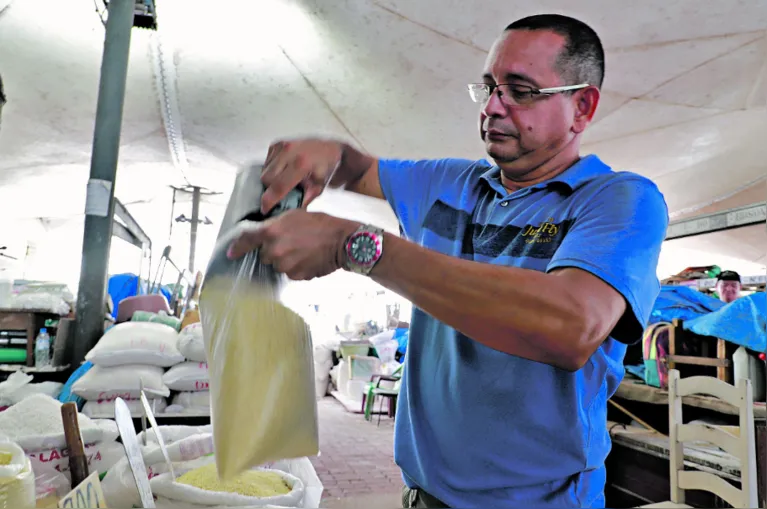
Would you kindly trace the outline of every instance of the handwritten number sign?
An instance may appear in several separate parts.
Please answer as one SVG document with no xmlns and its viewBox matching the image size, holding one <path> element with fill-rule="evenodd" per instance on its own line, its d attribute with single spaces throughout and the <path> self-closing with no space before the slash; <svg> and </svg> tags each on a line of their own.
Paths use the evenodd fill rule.
<svg viewBox="0 0 767 509">
<path fill-rule="evenodd" d="M 94 472 L 86 478 L 86 479 L 67 495 L 59 501 L 58 507 L 63 509 L 106 508 L 104 496 L 100 484 L 98 472 Z"/>
</svg>

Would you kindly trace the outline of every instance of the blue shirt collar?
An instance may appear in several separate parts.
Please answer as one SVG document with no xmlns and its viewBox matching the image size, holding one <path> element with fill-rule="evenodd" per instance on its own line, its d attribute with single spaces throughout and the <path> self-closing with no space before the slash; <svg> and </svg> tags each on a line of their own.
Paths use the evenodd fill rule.
<svg viewBox="0 0 767 509">
<path fill-rule="evenodd" d="M 570 192 L 597 176 L 612 172 L 612 170 L 595 155 L 591 154 L 582 158 L 576 163 L 562 173 L 551 179 L 531 187 L 527 189 L 537 189 L 550 186 L 555 183 L 560 183 L 566 185 Z M 497 192 L 501 194 L 509 194 L 501 183 L 500 174 L 500 167 L 493 165 L 480 177 L 484 180 Z"/>
</svg>

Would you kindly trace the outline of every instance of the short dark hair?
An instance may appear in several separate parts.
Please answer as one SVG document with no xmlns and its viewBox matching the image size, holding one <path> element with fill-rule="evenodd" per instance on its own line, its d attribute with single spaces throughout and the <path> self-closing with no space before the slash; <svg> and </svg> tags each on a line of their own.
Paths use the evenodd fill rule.
<svg viewBox="0 0 767 509">
<path fill-rule="evenodd" d="M 717 281 L 734 281 L 741 282 L 741 278 L 739 274 L 734 271 L 727 270 L 720 273 L 717 277 Z"/>
<path fill-rule="evenodd" d="M 604 50 L 600 39 L 596 32 L 584 22 L 567 16 L 556 14 L 542 14 L 527 17 L 517 20 L 506 27 L 505 31 L 516 30 L 547 30 L 560 35 L 565 38 L 565 44 L 559 59 L 558 66 L 562 75 L 567 81 L 566 85 L 574 85 L 584 83 L 601 88 L 605 72 L 605 61 Z"/>
</svg>

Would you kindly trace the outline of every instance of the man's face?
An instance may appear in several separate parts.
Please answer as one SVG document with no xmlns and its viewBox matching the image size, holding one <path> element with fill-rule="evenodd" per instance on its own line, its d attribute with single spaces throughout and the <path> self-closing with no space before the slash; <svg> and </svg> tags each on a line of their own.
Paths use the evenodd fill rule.
<svg viewBox="0 0 767 509">
<path fill-rule="evenodd" d="M 522 175 L 548 160 L 573 140 L 574 136 L 583 129 L 593 115 L 599 96 L 597 89 L 591 88 L 586 98 L 588 104 L 583 104 L 584 90 L 573 93 L 537 96 L 531 103 L 526 105 L 510 104 L 499 97 L 498 91 L 494 92 L 480 111 L 480 134 L 488 154 L 507 174 Z M 565 38 L 553 32 L 542 30 L 513 30 L 504 32 L 491 49 L 486 62 L 483 78 L 484 82 L 491 85 L 504 84 L 526 85 L 538 89 L 577 84 L 564 82 L 557 68 L 557 60 L 565 44 Z M 577 119 L 585 114 L 587 118 L 581 126 Z"/>
<path fill-rule="evenodd" d="M 741 287 L 741 283 L 737 281 L 719 281 L 716 287 L 720 300 L 726 303 L 730 303 L 736 300 L 740 297 Z"/>
</svg>

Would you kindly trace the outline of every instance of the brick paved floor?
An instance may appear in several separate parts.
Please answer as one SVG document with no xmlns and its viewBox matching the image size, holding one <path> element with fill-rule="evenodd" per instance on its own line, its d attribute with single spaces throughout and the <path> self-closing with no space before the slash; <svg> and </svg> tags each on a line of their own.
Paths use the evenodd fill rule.
<svg viewBox="0 0 767 509">
<path fill-rule="evenodd" d="M 321 455 L 312 461 L 324 486 L 323 507 L 341 507 L 345 498 L 349 501 L 366 499 L 380 495 L 380 500 L 385 502 L 382 507 L 388 507 L 398 502 L 402 485 L 400 472 L 393 460 L 393 421 L 383 414 L 380 427 L 376 426 L 376 415 L 372 423 L 364 420 L 363 415 L 350 413 L 332 397 L 327 397 L 319 402 L 320 447 Z"/>
</svg>

